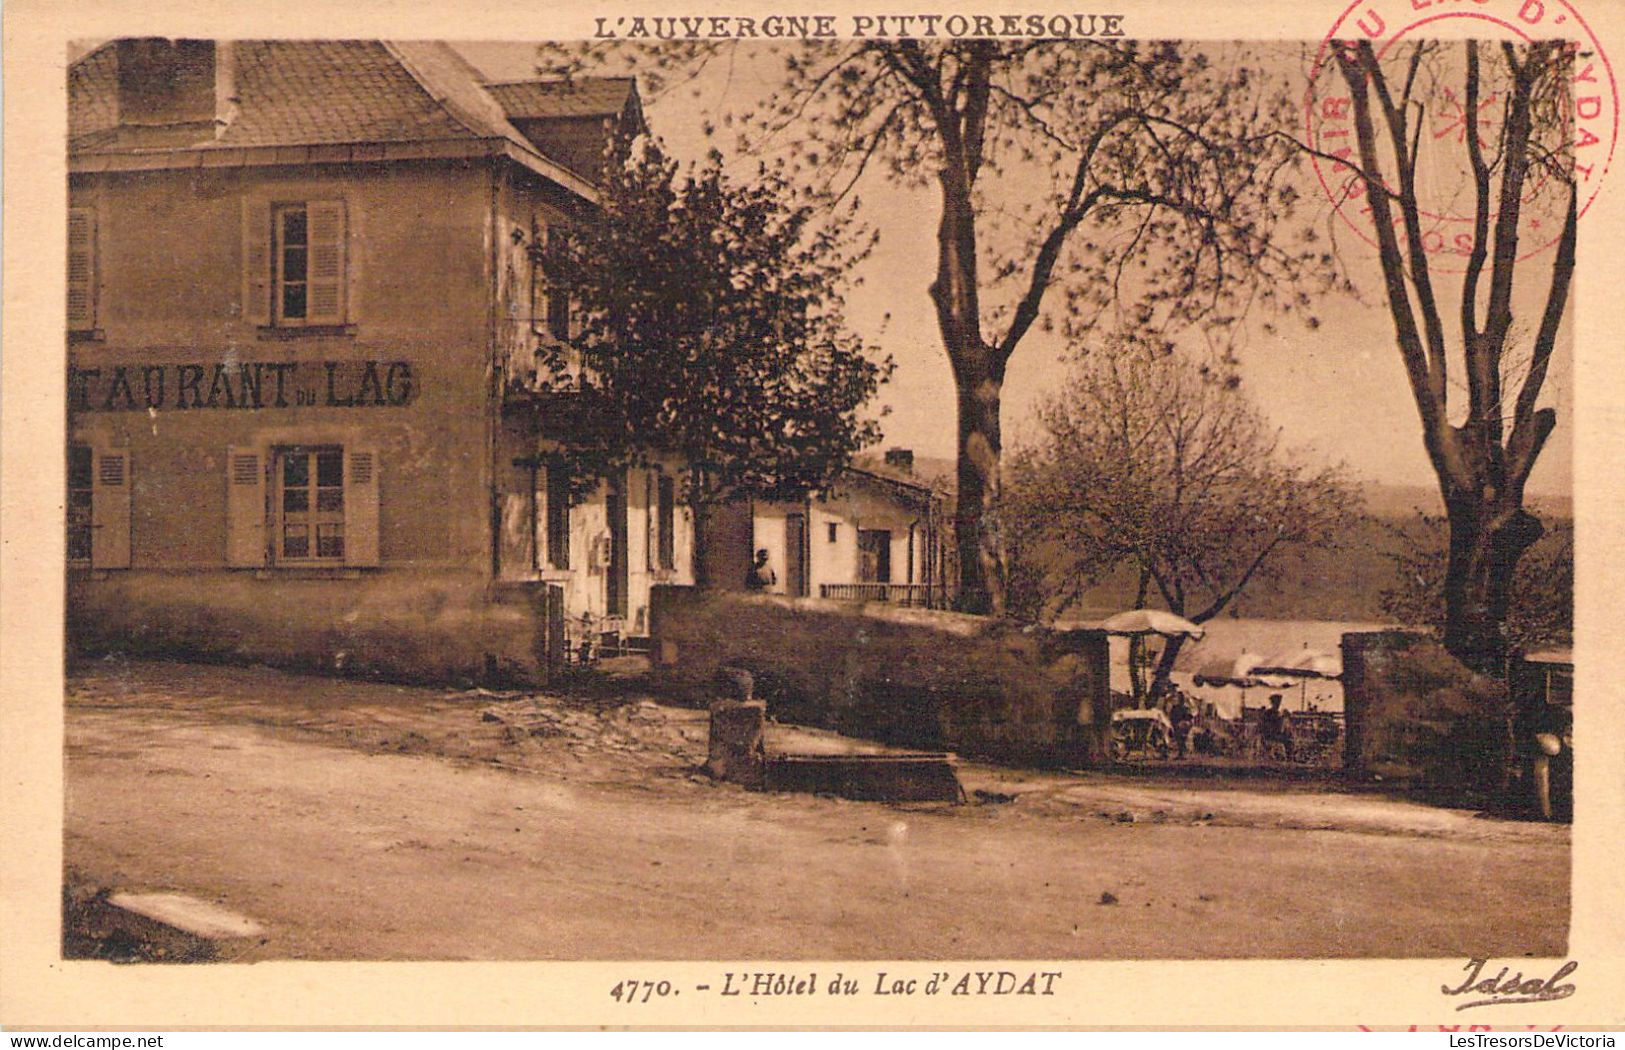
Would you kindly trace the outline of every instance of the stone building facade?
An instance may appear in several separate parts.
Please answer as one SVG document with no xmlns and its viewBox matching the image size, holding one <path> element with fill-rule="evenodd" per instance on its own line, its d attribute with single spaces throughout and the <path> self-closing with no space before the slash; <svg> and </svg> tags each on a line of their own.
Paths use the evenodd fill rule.
<svg viewBox="0 0 1625 1050">
<path fill-rule="evenodd" d="M 68 528 L 70 638 L 86 646 L 210 654 L 401 677 L 477 676 L 495 670 L 535 673 L 546 660 L 548 595 L 573 634 L 646 634 L 649 586 L 692 581 L 692 520 L 676 499 L 676 463 L 606 479 L 583 503 L 569 502 L 548 465 L 569 418 L 567 394 L 537 395 L 536 351 L 570 325 L 568 288 L 546 284 L 528 250 L 558 223 L 591 221 L 596 202 L 593 138 L 601 145 L 609 121 L 642 121 L 631 80 L 489 83 L 448 45 L 375 41 L 114 41 L 85 54 L 69 69 Z"/>
</svg>

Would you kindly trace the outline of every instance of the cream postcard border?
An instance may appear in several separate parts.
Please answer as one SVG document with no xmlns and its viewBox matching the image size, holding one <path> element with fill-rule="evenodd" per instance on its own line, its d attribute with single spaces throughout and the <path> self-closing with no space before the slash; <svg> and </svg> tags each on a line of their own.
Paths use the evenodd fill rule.
<svg viewBox="0 0 1625 1050">
<path fill-rule="evenodd" d="M 1575 288 L 1576 638 L 1580 733 L 1587 742 L 1577 775 L 1570 953 L 1578 992 L 1568 1000 L 1458 1015 L 1438 989 L 1459 972 L 1460 961 L 1054 962 L 1040 968 L 1065 971 L 1056 996 L 995 999 L 922 998 L 674 999 L 632 1007 L 611 1001 L 607 990 L 623 976 L 705 983 L 725 970 L 776 968 L 762 960 L 667 963 L 267 963 L 206 966 L 128 966 L 60 960 L 58 927 L 62 821 L 62 632 L 64 359 L 61 305 L 64 280 L 66 65 L 68 40 L 130 35 L 511 40 L 569 39 L 591 35 L 594 15 L 921 13 L 1120 13 L 1131 37 L 1320 40 L 1348 0 L 1117 0 L 1058 8 L 1052 1 L 1015 3 L 811 1 L 794 6 L 710 0 L 679 11 L 664 0 L 605 0 L 572 8 L 562 2 L 467 0 L 436 5 L 415 0 L 278 0 L 274 3 L 210 0 L 11 0 L 4 8 L 4 342 L 0 365 L 0 936 L 0 1022 L 6 1029 L 353 1027 L 799 1026 L 976 1026 L 1337 1028 L 1453 1025 L 1613 1027 L 1625 1024 L 1625 745 L 1624 685 L 1606 667 L 1625 600 L 1625 483 L 1616 466 L 1625 462 L 1624 265 L 1616 256 L 1625 225 L 1625 170 L 1615 170 L 1581 224 Z M 1625 6 L 1614 0 L 1574 0 L 1620 70 L 1625 68 Z M 956 965 L 915 961 L 823 964 L 802 960 L 777 968 L 925 976 Z M 1463 883 L 1463 898 L 1509 908 L 1498 886 Z M 1032 962 L 974 960 L 1012 969 L 1033 969 Z M 1128 988 L 1157 988 L 1156 997 L 1123 993 Z"/>
</svg>

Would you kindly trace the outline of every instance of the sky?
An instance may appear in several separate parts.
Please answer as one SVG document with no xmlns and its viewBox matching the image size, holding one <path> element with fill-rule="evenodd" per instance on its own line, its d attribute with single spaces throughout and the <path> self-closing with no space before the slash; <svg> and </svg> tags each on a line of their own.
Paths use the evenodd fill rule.
<svg viewBox="0 0 1625 1050">
<path fill-rule="evenodd" d="M 1359 298 L 1338 294 L 1314 306 L 1321 324 L 1315 331 L 1292 319 L 1279 320 L 1273 333 L 1251 323 L 1239 358 L 1243 385 L 1281 432 L 1283 445 L 1315 464 L 1342 463 L 1356 479 L 1432 488 L 1436 483 L 1422 447 L 1416 409 L 1410 397 L 1381 286 L 1376 254 L 1344 228 L 1338 241 Z M 848 317 L 855 329 L 897 361 L 897 370 L 878 398 L 891 409 L 882 421 L 886 447 L 911 447 L 918 455 L 951 458 L 955 452 L 954 386 L 927 289 L 935 271 L 938 200 L 935 189 L 910 190 L 888 183 L 876 168 L 859 183 L 863 219 L 880 233 L 877 249 L 862 265 L 863 284 L 848 294 Z M 648 123 L 673 156 L 696 161 L 715 145 L 728 155 L 729 140 L 706 138 L 702 125 L 723 113 L 752 107 L 773 91 L 774 67 L 766 58 L 714 65 L 691 85 L 656 99 L 644 95 Z M 1012 356 L 1004 390 L 1003 415 L 1006 448 L 1034 437 L 1033 409 L 1057 381 L 1067 347 L 1034 329 Z M 1572 354 L 1564 337 L 1552 363 L 1542 402 L 1556 408 L 1559 424 L 1528 482 L 1531 495 L 1572 495 Z M 534 46 L 506 43 L 458 43 L 459 49 L 492 80 L 535 75 Z M 1457 307 L 1444 303 L 1442 316 L 1453 319 Z M 1451 400 L 1465 401 L 1465 390 L 1456 390 Z M 1571 298 L 1588 290 L 1578 281 Z"/>
</svg>

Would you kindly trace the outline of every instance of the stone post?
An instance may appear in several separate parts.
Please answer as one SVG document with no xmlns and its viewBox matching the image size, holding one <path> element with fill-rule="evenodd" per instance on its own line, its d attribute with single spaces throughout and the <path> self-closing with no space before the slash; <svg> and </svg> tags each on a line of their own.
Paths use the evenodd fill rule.
<svg viewBox="0 0 1625 1050">
<path fill-rule="evenodd" d="M 707 770 L 712 777 L 758 788 L 762 785 L 765 765 L 765 703 L 753 700 L 725 700 L 717 700 L 711 704 Z"/>
</svg>

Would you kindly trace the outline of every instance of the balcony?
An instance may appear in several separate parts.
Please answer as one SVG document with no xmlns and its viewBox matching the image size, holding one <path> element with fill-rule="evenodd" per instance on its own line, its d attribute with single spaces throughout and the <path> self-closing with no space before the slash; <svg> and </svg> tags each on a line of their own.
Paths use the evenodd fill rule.
<svg viewBox="0 0 1625 1050">
<path fill-rule="evenodd" d="M 947 583 L 904 583 L 865 582 L 861 583 L 820 584 L 820 597 L 837 601 L 886 602 L 903 606 L 934 609 L 950 609 L 957 595 L 957 587 Z"/>
</svg>

